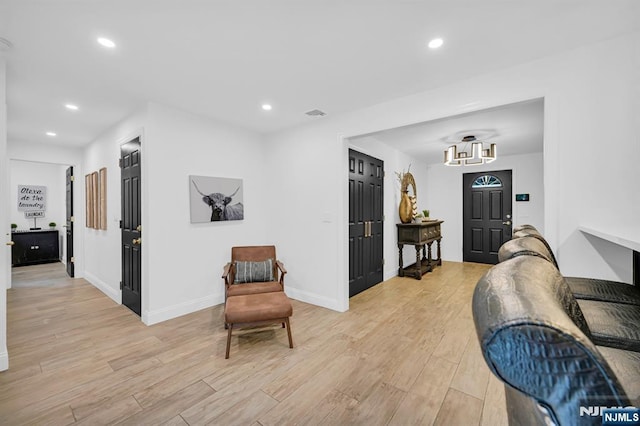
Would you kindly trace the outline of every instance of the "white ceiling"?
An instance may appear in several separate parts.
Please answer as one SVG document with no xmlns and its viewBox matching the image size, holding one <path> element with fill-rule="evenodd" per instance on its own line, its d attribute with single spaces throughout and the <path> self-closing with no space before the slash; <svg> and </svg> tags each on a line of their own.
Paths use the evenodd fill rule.
<svg viewBox="0 0 640 426">
<path fill-rule="evenodd" d="M 464 136 L 473 135 L 479 140 L 485 142 L 485 148 L 489 148 L 489 143 L 495 143 L 498 156 L 509 156 L 543 151 L 544 99 L 536 99 L 451 117 L 416 124 L 360 136 L 351 139 L 354 144 L 362 146 L 373 140 L 384 143 L 405 153 L 410 157 L 428 164 L 443 163 L 444 152 L 449 146 L 459 143 L 458 147 L 470 152 L 470 144 L 460 143 Z"/>
<path fill-rule="evenodd" d="M 640 1 L 634 0 L 313 0 L 0 0 L 0 37 L 10 40 L 14 47 L 7 52 L 8 141 L 26 141 L 82 146 L 150 100 L 266 133 L 323 118 L 305 116 L 304 112 L 318 108 L 331 116 L 531 60 L 639 29 Z M 98 36 L 110 37 L 119 45 L 109 52 L 95 43 Z M 436 35 L 446 40 L 442 49 L 430 51 L 425 44 Z M 73 112 L 64 109 L 64 103 L 76 103 L 81 110 Z M 274 105 L 269 113 L 259 107 L 264 101 Z M 43 135 L 50 130 L 58 133 L 55 139 Z"/>
</svg>

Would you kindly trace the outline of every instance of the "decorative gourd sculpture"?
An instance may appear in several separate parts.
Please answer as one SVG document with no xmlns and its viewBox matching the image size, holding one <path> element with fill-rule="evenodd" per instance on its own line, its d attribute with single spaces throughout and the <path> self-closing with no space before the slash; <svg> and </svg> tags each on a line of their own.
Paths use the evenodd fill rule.
<svg viewBox="0 0 640 426">
<path fill-rule="evenodd" d="M 401 175 L 401 198 L 399 208 L 399 216 L 402 223 L 410 223 L 417 214 L 417 192 L 414 177 L 408 172 Z M 413 190 L 413 195 L 409 195 L 409 186 L 411 186 Z"/>
</svg>

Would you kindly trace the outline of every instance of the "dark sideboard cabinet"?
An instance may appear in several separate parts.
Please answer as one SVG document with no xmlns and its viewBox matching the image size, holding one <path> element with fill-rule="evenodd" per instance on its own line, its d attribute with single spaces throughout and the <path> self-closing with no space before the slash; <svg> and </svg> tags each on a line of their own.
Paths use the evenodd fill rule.
<svg viewBox="0 0 640 426">
<path fill-rule="evenodd" d="M 36 231 L 12 232 L 11 236 L 14 243 L 12 247 L 12 266 L 20 266 L 60 261 L 59 248 L 59 234 L 57 230 L 44 230 L 42 231 Z"/>
<path fill-rule="evenodd" d="M 441 224 L 444 221 L 436 220 L 432 221 L 417 223 L 397 224 L 399 256 L 399 265 L 398 276 L 411 276 L 419 280 L 424 273 L 432 271 L 434 267 L 442 264 L 440 243 L 442 238 L 441 231 Z M 403 262 L 403 247 L 405 244 L 414 245 L 416 250 L 416 262 L 408 267 L 404 267 Z M 437 248 L 436 259 L 432 255 L 432 243 L 436 242 Z"/>
</svg>

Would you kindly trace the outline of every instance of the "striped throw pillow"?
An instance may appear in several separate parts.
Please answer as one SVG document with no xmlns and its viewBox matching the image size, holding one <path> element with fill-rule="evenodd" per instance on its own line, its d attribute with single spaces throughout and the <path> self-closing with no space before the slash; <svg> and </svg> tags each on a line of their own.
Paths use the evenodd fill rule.
<svg viewBox="0 0 640 426">
<path fill-rule="evenodd" d="M 235 278 L 234 283 L 238 284 L 256 282 L 266 282 L 273 281 L 273 259 L 269 259 L 260 262 L 248 261 L 235 261 Z"/>
</svg>

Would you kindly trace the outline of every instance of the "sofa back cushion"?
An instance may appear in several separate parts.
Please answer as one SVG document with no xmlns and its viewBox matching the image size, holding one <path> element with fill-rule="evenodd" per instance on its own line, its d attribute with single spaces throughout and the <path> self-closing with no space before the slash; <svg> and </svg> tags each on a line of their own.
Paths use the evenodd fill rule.
<svg viewBox="0 0 640 426">
<path fill-rule="evenodd" d="M 524 255 L 541 257 L 549 262 L 553 263 L 552 256 L 543 243 L 539 240 L 533 237 L 523 237 L 521 238 L 515 238 L 504 243 L 500 248 L 498 252 L 498 260 L 500 262 Z"/>
</svg>

